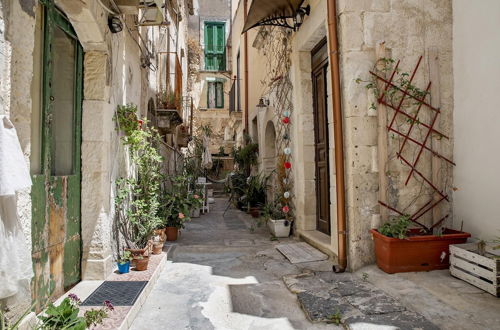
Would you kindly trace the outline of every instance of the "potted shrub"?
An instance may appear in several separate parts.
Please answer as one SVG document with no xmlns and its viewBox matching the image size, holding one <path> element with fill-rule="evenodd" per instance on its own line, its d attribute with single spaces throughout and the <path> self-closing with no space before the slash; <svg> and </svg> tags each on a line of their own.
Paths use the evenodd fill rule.
<svg viewBox="0 0 500 330">
<path fill-rule="evenodd" d="M 184 222 L 190 219 L 188 215 L 190 212 L 191 203 L 188 194 L 187 184 L 188 178 L 183 176 L 179 176 L 175 178 L 174 177 L 170 191 L 165 193 L 163 197 L 164 199 L 162 209 L 162 215 L 165 220 L 165 230 L 168 242 L 177 240 L 178 233 L 184 226 Z"/>
<path fill-rule="evenodd" d="M 426 271 L 438 269 L 445 269 L 449 268 L 449 246 L 452 244 L 458 244 L 465 243 L 470 234 L 450 229 L 442 228 L 439 235 L 434 235 L 431 228 L 411 228 L 412 222 L 409 215 L 401 215 L 384 224 L 378 229 L 374 229 L 370 230 L 374 241 L 375 249 L 376 261 L 379 268 L 388 273 L 410 272 L 417 271 Z"/>
<path fill-rule="evenodd" d="M 124 251 L 123 253 L 118 260 L 117 264 L 119 273 L 123 274 L 125 273 L 129 273 L 130 268 L 130 264 L 133 258 L 132 253 L 129 251 Z"/>
<path fill-rule="evenodd" d="M 248 205 L 248 212 L 255 218 L 259 217 L 262 206 L 265 205 L 266 199 L 267 178 L 260 175 L 252 176 L 247 179 L 248 184 L 245 196 L 246 201 Z"/>
<path fill-rule="evenodd" d="M 287 215 L 283 212 L 282 205 L 278 201 L 274 201 L 276 202 L 266 204 L 263 210 L 263 214 L 267 221 L 268 227 L 271 233 L 274 237 L 283 238 L 289 237 L 291 228 L 291 221 L 287 220 Z"/>
<path fill-rule="evenodd" d="M 115 210 L 116 209 L 118 229 L 127 246 L 126 250 L 132 254 L 134 263 L 147 256 L 153 247 L 151 237 L 156 229 L 161 227 L 162 221 L 159 216 L 161 172 L 162 158 L 157 149 L 160 142 L 160 138 L 157 131 L 144 125 L 126 125 L 125 120 L 134 120 L 133 116 L 120 116 L 116 118 L 120 123 L 120 127 L 129 127 L 126 137 L 122 138 L 123 143 L 129 147 L 132 162 L 136 167 L 138 176 L 118 179 L 116 185 Z"/>
</svg>

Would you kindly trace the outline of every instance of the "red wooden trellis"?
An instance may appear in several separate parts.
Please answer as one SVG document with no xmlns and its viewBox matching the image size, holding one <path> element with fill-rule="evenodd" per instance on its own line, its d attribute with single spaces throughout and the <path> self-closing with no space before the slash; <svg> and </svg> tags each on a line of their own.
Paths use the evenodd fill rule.
<svg viewBox="0 0 500 330">
<path fill-rule="evenodd" d="M 433 182 L 417 169 L 421 156 L 424 150 L 428 151 L 434 156 L 452 165 L 456 165 L 453 161 L 445 157 L 427 145 L 430 140 L 431 133 L 437 135 L 441 138 L 449 139 L 446 135 L 438 131 L 435 127 L 438 117 L 441 113 L 440 109 L 434 107 L 425 100 L 431 86 L 431 82 L 428 83 L 422 98 L 415 96 L 409 92 L 409 88 L 412 83 L 415 76 L 422 61 L 421 55 L 417 63 L 410 76 L 410 78 L 404 89 L 394 83 L 394 78 L 397 74 L 400 61 L 397 62 L 388 80 L 375 72 L 371 71 L 369 73 L 385 85 L 377 101 L 394 111 L 394 113 L 387 128 L 388 131 L 396 134 L 403 138 L 403 141 L 396 156 L 406 165 L 411 169 L 405 182 L 406 186 L 413 175 L 417 175 L 432 188 L 439 197 L 431 199 L 410 216 L 410 220 L 423 228 L 428 232 L 442 223 L 448 216 L 448 214 L 429 227 L 418 221 L 425 214 L 437 206 L 444 200 L 449 201 L 448 195 L 437 187 Z M 403 152 L 409 141 L 419 147 L 417 155 L 412 162 L 403 156 Z M 419 103 L 414 115 L 408 113 L 402 108 L 405 98 L 410 98 Z M 427 129 L 422 142 L 410 137 L 415 124 L 419 125 Z M 395 126 L 396 119 L 398 115 L 409 119 L 410 124 L 406 132 Z M 397 105 L 392 104 L 387 98 L 389 88 L 393 89 L 402 95 Z M 424 123 L 419 120 L 419 114 L 424 109 L 433 113 L 430 123 Z M 400 215 L 404 215 L 402 212 L 390 206 L 382 201 L 378 201 L 381 205 Z"/>
</svg>

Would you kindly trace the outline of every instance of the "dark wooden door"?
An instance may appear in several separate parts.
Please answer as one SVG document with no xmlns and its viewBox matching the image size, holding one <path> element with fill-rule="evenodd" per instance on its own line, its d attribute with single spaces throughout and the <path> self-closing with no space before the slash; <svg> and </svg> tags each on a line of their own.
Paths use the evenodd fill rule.
<svg viewBox="0 0 500 330">
<path fill-rule="evenodd" d="M 328 60 L 326 42 L 322 41 L 312 52 L 312 66 L 313 98 L 314 116 L 315 148 L 316 186 L 317 208 L 317 230 L 330 235 L 330 209 L 329 176 L 329 145 L 328 140 L 327 91 L 327 76 Z"/>
</svg>

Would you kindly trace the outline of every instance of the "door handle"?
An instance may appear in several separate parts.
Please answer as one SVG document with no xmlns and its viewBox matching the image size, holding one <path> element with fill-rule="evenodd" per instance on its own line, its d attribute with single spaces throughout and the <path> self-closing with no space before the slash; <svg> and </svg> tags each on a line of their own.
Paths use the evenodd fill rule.
<svg viewBox="0 0 500 330">
<path fill-rule="evenodd" d="M 50 98 L 49 98 L 52 103 L 55 99 L 54 96 L 50 96 Z"/>
</svg>

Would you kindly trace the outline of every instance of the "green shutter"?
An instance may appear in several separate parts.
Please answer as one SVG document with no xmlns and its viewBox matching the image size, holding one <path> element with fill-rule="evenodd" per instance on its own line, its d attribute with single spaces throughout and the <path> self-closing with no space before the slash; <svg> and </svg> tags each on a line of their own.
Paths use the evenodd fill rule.
<svg viewBox="0 0 500 330">
<path fill-rule="evenodd" d="M 218 22 L 206 22 L 205 25 L 205 69 L 208 70 L 221 71 L 225 70 L 225 24 Z"/>
</svg>

